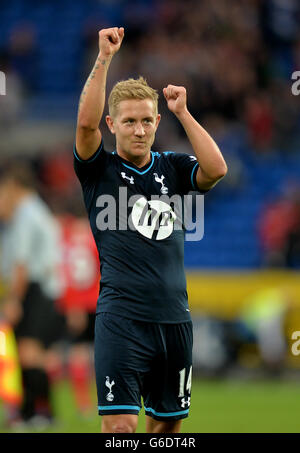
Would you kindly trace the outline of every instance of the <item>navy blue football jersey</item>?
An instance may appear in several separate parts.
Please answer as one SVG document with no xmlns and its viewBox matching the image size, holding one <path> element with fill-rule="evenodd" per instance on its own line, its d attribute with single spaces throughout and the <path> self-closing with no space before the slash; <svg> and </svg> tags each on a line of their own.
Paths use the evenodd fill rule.
<svg viewBox="0 0 300 453">
<path fill-rule="evenodd" d="M 136 320 L 165 323 L 174 323 L 190 321 L 184 266 L 184 227 L 182 227 L 183 212 L 177 204 L 178 198 L 182 204 L 184 194 L 197 190 L 196 176 L 198 165 L 196 158 L 187 154 L 169 152 L 159 153 L 151 151 L 151 161 L 141 168 L 122 158 L 115 152 L 111 153 L 104 150 L 103 141 L 95 154 L 89 160 L 82 160 L 78 155 L 74 145 L 74 168 L 82 187 L 84 200 L 95 241 L 99 252 L 101 276 L 99 296 L 97 303 L 97 312 L 109 312 Z"/>
</svg>

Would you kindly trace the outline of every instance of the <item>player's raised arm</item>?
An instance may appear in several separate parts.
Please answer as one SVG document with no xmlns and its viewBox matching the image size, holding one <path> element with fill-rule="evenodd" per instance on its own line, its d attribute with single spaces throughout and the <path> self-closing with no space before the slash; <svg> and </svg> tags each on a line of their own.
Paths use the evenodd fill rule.
<svg viewBox="0 0 300 453">
<path fill-rule="evenodd" d="M 99 33 L 99 52 L 93 68 L 86 82 L 80 97 L 77 120 L 76 139 L 76 149 L 79 156 L 84 160 L 92 156 L 99 147 L 101 140 L 101 133 L 99 129 L 99 124 L 101 120 L 105 103 L 105 93 L 107 72 L 112 58 L 119 49 L 121 45 L 124 35 L 124 28 L 113 27 L 115 28 L 102 29 Z"/>
<path fill-rule="evenodd" d="M 185 88 L 172 85 L 169 85 L 163 89 L 163 93 L 168 105 L 169 110 L 174 113 L 183 126 L 194 151 L 199 165 L 196 178 L 199 189 L 207 190 L 214 186 L 220 179 L 226 175 L 227 171 L 227 166 L 223 157 L 216 143 L 203 127 L 197 122 L 189 112 L 187 108 L 187 97 Z"/>
</svg>

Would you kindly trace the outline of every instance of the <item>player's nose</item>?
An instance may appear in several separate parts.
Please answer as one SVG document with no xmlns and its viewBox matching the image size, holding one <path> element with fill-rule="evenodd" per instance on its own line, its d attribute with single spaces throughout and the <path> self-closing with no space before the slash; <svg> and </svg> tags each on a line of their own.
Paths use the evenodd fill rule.
<svg viewBox="0 0 300 453">
<path fill-rule="evenodd" d="M 134 134 L 135 132 L 135 135 L 139 136 L 143 136 L 145 135 L 145 131 L 143 125 L 141 123 L 137 123 L 135 127 Z"/>
</svg>

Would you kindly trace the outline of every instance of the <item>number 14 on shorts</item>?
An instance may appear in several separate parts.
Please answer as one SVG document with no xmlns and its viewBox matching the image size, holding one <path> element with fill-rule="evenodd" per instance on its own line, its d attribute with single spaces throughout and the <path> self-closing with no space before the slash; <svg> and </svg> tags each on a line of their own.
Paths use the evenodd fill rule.
<svg viewBox="0 0 300 453">
<path fill-rule="evenodd" d="M 189 370 L 186 368 L 181 369 L 179 372 L 179 392 L 178 397 L 181 398 L 181 406 L 184 407 L 189 407 L 190 405 L 190 396 L 188 396 L 185 400 L 185 397 L 186 393 L 191 394 L 192 380 L 192 366 L 190 366 Z M 187 372 L 188 370 L 188 376 L 186 381 L 186 379 Z"/>
</svg>

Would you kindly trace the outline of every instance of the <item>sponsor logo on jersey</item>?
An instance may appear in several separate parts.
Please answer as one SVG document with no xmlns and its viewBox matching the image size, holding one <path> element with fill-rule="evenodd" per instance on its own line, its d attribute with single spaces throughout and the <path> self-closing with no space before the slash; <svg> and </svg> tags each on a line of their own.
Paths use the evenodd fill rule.
<svg viewBox="0 0 300 453">
<path fill-rule="evenodd" d="M 145 197 L 140 197 L 135 203 L 133 207 L 131 216 L 133 224 L 136 230 L 146 237 L 150 239 L 162 240 L 170 236 L 173 231 L 176 215 L 170 205 L 160 200 L 151 200 L 147 201 Z M 154 234 L 155 230 L 157 232 L 156 237 Z"/>
<path fill-rule="evenodd" d="M 171 196 L 166 194 L 158 195 L 152 195 L 149 201 L 143 194 L 134 194 L 128 198 L 128 190 L 127 186 L 120 186 L 118 199 L 109 194 L 99 195 L 96 201 L 96 207 L 100 209 L 96 217 L 96 226 L 101 231 L 109 230 L 112 231 L 118 230 L 127 231 L 125 230 L 137 231 L 147 238 L 158 240 L 164 239 L 171 235 L 174 230 L 177 231 L 185 229 L 185 241 L 194 241 L 202 239 L 204 231 L 204 199 L 203 195 L 197 195 L 193 200 L 193 196 L 189 194 L 182 196 L 175 194 Z M 162 188 L 168 189 L 161 180 Z"/>
</svg>

